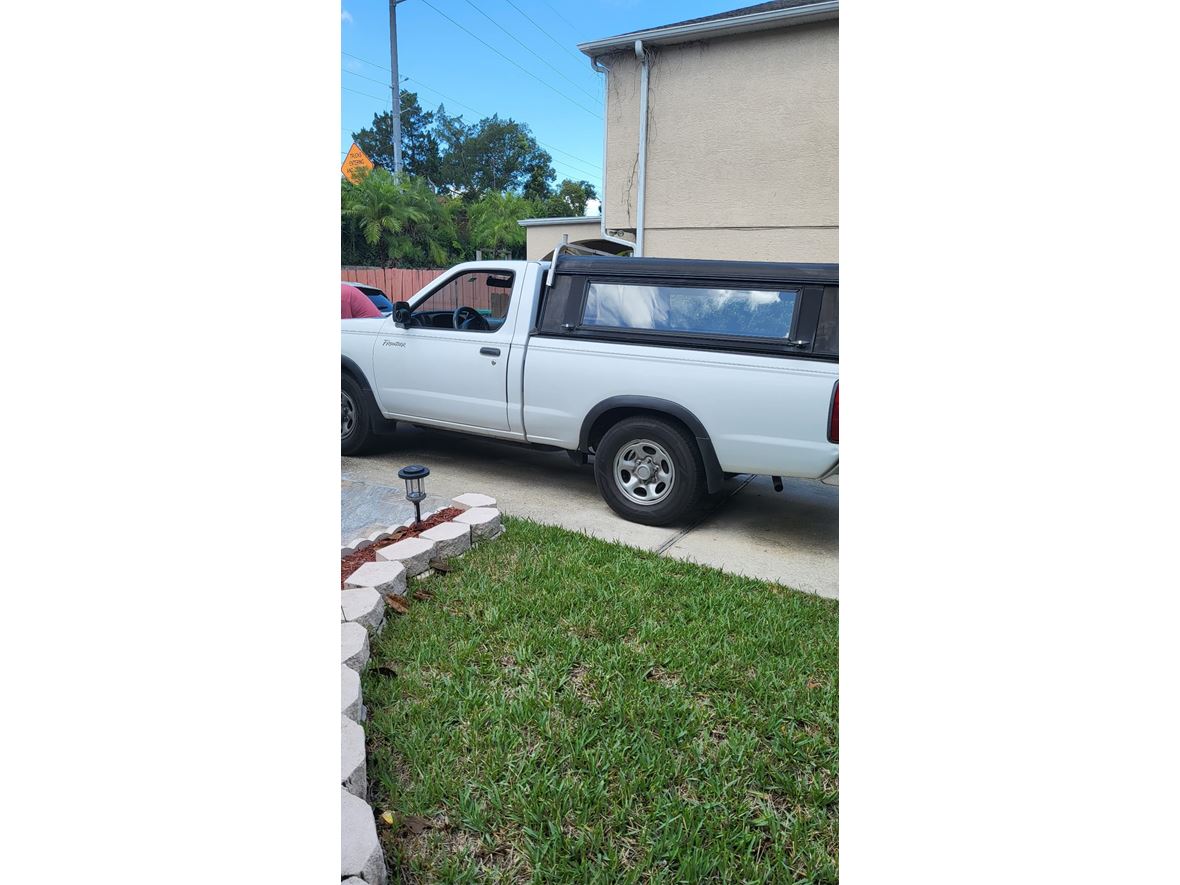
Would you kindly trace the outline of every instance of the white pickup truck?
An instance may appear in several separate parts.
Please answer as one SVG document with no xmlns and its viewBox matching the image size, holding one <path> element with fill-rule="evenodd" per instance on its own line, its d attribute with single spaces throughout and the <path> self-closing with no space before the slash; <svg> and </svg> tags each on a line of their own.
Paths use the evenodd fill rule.
<svg viewBox="0 0 1180 885">
<path fill-rule="evenodd" d="M 390 318 L 342 319 L 342 453 L 361 454 L 399 421 L 567 451 L 578 461 L 592 455 L 597 484 L 606 503 L 625 519 L 658 526 L 690 517 L 735 474 L 769 474 L 781 490 L 781 476 L 828 479 L 838 474 L 838 265 L 828 265 L 571 255 L 559 252 L 553 261 L 466 262 L 453 268 L 406 301 L 397 302 Z"/>
</svg>

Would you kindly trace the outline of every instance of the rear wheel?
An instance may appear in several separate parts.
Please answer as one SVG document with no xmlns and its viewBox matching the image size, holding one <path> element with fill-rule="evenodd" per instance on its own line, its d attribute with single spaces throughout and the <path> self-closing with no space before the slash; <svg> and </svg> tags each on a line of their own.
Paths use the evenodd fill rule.
<svg viewBox="0 0 1180 885">
<path fill-rule="evenodd" d="M 679 425 L 661 418 L 643 416 L 625 419 L 612 427 L 604 434 L 595 450 L 595 476 L 602 497 L 615 512 L 629 521 L 650 525 L 664 525 L 694 515 L 702 503 L 706 486 L 703 465 L 695 440 Z"/>
<path fill-rule="evenodd" d="M 375 439 L 371 429 L 371 420 L 369 399 L 351 376 L 342 373 L 341 380 L 341 454 L 346 455 L 361 454 L 371 449 Z"/>
</svg>

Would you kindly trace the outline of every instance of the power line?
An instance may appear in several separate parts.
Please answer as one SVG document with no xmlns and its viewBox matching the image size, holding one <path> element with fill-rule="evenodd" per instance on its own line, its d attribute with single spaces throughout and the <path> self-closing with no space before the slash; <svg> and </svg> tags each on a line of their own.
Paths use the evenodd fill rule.
<svg viewBox="0 0 1180 885">
<path fill-rule="evenodd" d="M 413 77 L 402 75 L 402 80 L 416 83 L 421 87 L 455 104 L 483 117 L 492 116 L 484 112 L 448 95 Z M 582 164 L 591 167 L 600 174 L 602 170 L 599 165 L 551 145 L 536 138 L 538 144 L 568 156 Z M 369 65 L 388 72 L 390 69 L 366 59 L 342 51 L 343 55 Z M 384 99 L 388 104 L 392 102 L 388 99 Z"/>
<path fill-rule="evenodd" d="M 598 176 L 585 173 L 572 167 L 566 166 L 567 174 L 562 174 L 560 178 L 572 181 L 586 181 L 592 185 L 598 180 Z M 555 171 L 558 169 L 555 165 Z M 595 199 L 599 198 L 596 195 Z"/>
<path fill-rule="evenodd" d="M 570 27 L 572 31 L 577 32 L 577 27 L 562 15 L 558 10 L 545 0 L 542 0 L 543 3 Z"/>
<path fill-rule="evenodd" d="M 507 2 L 539 30 L 547 36 L 551 40 L 564 50 L 569 52 L 574 55 L 583 63 L 587 63 L 588 61 L 585 56 L 575 52 L 559 41 L 550 34 L 515 4 L 510 0 L 505 0 Z"/>
<path fill-rule="evenodd" d="M 560 95 L 568 101 L 598 119 L 602 119 L 598 113 L 586 107 L 549 83 L 537 76 L 521 65 L 507 56 L 462 25 L 441 11 L 427 0 L 422 0 L 423 3 L 482 44 L 541 84 Z"/>
<path fill-rule="evenodd" d="M 342 90 L 350 92 L 384 102 L 391 105 L 392 103 L 392 98 L 384 98 L 361 92 L 345 86 L 341 86 Z"/>
<path fill-rule="evenodd" d="M 490 21 L 503 32 L 537 58 L 544 64 L 592 100 L 597 100 L 598 96 L 594 95 L 565 75 L 557 68 L 551 64 L 547 60 L 505 28 L 470 0 L 463 0 L 470 6 Z"/>
<path fill-rule="evenodd" d="M 389 87 L 390 84 L 388 82 L 367 77 L 356 72 L 352 71 L 345 67 L 342 67 L 342 72 L 347 73 L 365 80 Z"/>
<path fill-rule="evenodd" d="M 342 50 L 342 55 L 349 57 L 366 64 L 391 73 L 391 69 L 379 64 L 352 54 Z"/>
<path fill-rule="evenodd" d="M 382 65 L 341 50 L 341 54 L 348 57 L 377 68 L 391 73 L 391 69 Z"/>
<path fill-rule="evenodd" d="M 477 109 L 439 91 L 428 86 L 421 81 L 409 76 L 405 76 L 404 80 L 416 83 L 421 87 L 440 96 L 442 98 L 485 118 L 491 116 L 478 109 Z"/>
<path fill-rule="evenodd" d="M 348 91 L 380 101 L 382 101 L 389 105 L 392 105 L 392 98 L 383 98 L 351 89 L 348 87 L 342 86 L 341 88 Z M 373 78 L 368 78 L 342 68 L 342 72 L 351 73 L 361 78 L 375 82 L 381 83 L 381 81 L 374 80 Z M 400 115 L 404 115 L 412 109 L 402 110 Z"/>
</svg>

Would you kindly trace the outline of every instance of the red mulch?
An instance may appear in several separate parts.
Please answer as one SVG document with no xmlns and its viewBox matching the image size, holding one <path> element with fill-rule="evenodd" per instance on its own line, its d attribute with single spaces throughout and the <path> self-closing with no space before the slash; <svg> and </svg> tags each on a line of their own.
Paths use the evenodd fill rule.
<svg viewBox="0 0 1180 885">
<path fill-rule="evenodd" d="M 376 551 L 399 541 L 414 537 L 431 528 L 452 519 L 462 513 L 462 508 L 444 508 L 426 519 L 407 529 L 399 529 L 391 538 L 341 558 L 341 589 L 343 590 L 347 578 L 364 563 L 376 561 Z"/>
</svg>

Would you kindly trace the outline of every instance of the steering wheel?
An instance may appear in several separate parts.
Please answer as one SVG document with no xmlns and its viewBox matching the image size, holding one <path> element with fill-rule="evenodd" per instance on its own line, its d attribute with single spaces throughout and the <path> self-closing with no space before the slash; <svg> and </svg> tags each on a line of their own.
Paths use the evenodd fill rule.
<svg viewBox="0 0 1180 885">
<path fill-rule="evenodd" d="M 453 312 L 453 326 L 456 330 L 469 328 L 478 331 L 490 331 L 491 327 L 484 316 L 471 306 L 460 306 Z"/>
</svg>

